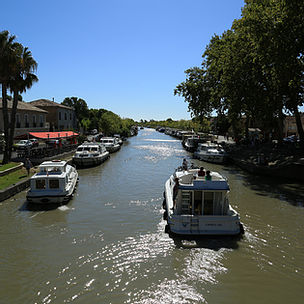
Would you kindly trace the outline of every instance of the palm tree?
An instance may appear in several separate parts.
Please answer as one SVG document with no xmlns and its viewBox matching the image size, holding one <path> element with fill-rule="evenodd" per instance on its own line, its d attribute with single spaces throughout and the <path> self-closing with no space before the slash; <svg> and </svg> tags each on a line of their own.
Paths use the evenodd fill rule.
<svg viewBox="0 0 304 304">
<path fill-rule="evenodd" d="M 12 77 L 11 75 L 12 69 L 13 64 L 14 66 L 14 52 L 13 50 L 15 46 L 14 39 L 15 41 L 15 36 L 10 35 L 8 31 L 2 31 L 0 34 L 0 81 L 2 88 L 2 106 L 4 126 L 5 150 L 4 149 L 3 165 L 9 161 L 8 149 L 9 141 L 9 134 L 7 100 L 7 90 L 8 84 Z"/>
<path fill-rule="evenodd" d="M 8 31 L 0 32 L 0 82 L 2 86 L 2 103 L 4 126 L 5 147 L 3 159 L 2 163 L 4 164 L 10 162 L 13 141 L 15 126 L 15 120 L 19 94 L 24 92 L 33 85 L 33 83 L 39 80 L 33 73 L 37 68 L 37 64 L 28 48 L 23 46 L 19 43 L 14 42 L 15 36 L 10 35 Z M 8 87 L 13 94 L 13 102 L 11 114 L 11 121 L 8 120 L 7 91 Z"/>
<path fill-rule="evenodd" d="M 31 53 L 27 47 L 23 47 L 21 44 L 17 43 L 14 48 L 16 57 L 14 58 L 16 59 L 12 74 L 13 76 L 9 84 L 10 91 L 13 93 L 13 103 L 12 107 L 11 116 L 9 139 L 9 160 L 11 157 L 11 153 L 12 149 L 15 126 L 15 121 L 18 103 L 20 94 L 24 92 L 28 89 L 32 87 L 33 83 L 38 81 L 37 76 L 32 72 L 35 72 L 37 68 L 37 62 L 33 58 Z"/>
</svg>

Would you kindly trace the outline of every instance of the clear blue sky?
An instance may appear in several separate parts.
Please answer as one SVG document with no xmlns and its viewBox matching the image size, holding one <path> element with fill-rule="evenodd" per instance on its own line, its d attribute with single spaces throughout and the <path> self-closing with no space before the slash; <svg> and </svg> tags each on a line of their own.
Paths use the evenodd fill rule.
<svg viewBox="0 0 304 304">
<path fill-rule="evenodd" d="M 161 120 L 169 118 L 176 120 L 191 118 L 183 99 L 173 94 L 174 88 L 185 79 L 184 71 L 191 67 L 200 65 L 205 48 L 214 34 L 220 34 L 231 27 L 233 20 L 241 17 L 241 9 L 244 5 L 244 0 L 85 0 L 54 0 L 50 1 L 34 0 L 10 0 L 1 2 L 0 30 L 7 30 L 17 37 L 17 41 L 28 47 L 38 64 L 37 76 L 40 80 L 22 97 L 26 101 L 43 98 L 50 99 L 54 98 L 56 102 L 62 102 L 65 97 L 75 96 L 84 99 L 90 108 L 104 108 L 110 110 L 124 118 Z"/>
</svg>

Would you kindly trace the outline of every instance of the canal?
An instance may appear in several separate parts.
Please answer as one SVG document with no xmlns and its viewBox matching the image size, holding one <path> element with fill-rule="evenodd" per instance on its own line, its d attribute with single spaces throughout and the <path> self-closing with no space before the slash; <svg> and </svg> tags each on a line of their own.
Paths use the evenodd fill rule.
<svg viewBox="0 0 304 304">
<path fill-rule="evenodd" d="M 304 228 L 303 185 L 292 184 L 248 175 L 235 167 L 208 164 L 195 160 L 194 163 L 219 172 L 228 178 L 231 190 L 230 203 L 240 214 L 246 233 L 241 239 L 221 239 L 177 242 L 164 233 L 165 223 L 162 219 L 162 206 L 164 182 L 185 157 L 190 160 L 191 156 L 182 147 L 180 141 L 151 129 L 144 129 L 124 143 L 121 150 L 100 166 L 88 169 L 79 170 L 79 183 L 73 199 L 66 205 L 55 208 L 30 207 L 25 201 L 26 191 L 0 203 L 0 303 L 114 303 L 247 303 L 303 303 L 304 289 Z"/>
</svg>

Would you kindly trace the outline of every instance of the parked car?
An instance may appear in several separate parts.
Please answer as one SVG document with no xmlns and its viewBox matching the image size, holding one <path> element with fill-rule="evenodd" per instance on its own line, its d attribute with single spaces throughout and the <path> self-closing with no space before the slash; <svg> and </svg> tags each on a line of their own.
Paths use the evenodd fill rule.
<svg viewBox="0 0 304 304">
<path fill-rule="evenodd" d="M 21 150 L 30 149 L 32 146 L 32 142 L 29 140 L 21 140 L 14 145 L 14 146 L 17 150 Z"/>
<path fill-rule="evenodd" d="M 59 140 L 55 139 L 51 139 L 46 141 L 46 145 L 49 147 L 58 147 L 59 145 Z"/>
<path fill-rule="evenodd" d="M 283 141 L 289 143 L 295 143 L 299 141 L 298 137 L 296 135 L 293 135 L 283 138 Z"/>
<path fill-rule="evenodd" d="M 36 139 L 30 139 L 31 143 L 32 141 L 32 146 L 35 147 L 39 146 L 39 141 Z"/>
</svg>

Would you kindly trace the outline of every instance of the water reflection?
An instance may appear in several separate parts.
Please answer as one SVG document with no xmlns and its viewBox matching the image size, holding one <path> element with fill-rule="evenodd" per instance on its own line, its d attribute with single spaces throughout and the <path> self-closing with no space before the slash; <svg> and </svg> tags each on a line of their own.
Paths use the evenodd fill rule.
<svg viewBox="0 0 304 304">
<path fill-rule="evenodd" d="M 191 249 L 194 248 L 203 248 L 212 250 L 217 251 L 223 248 L 230 249 L 238 249 L 239 247 L 238 242 L 244 237 L 242 236 L 230 236 L 222 237 L 224 236 L 218 237 L 191 237 L 185 238 L 176 236 L 172 238 L 177 248 Z"/>
<path fill-rule="evenodd" d="M 304 188 L 302 184 L 292 183 L 288 180 L 282 178 L 278 178 L 263 176 L 258 176 L 251 174 L 249 174 L 237 168 L 225 167 L 225 171 L 243 181 L 245 187 L 248 187 L 255 191 L 258 196 L 264 196 L 277 199 L 281 201 L 285 201 L 294 206 L 300 207 L 304 207 Z"/>
</svg>

